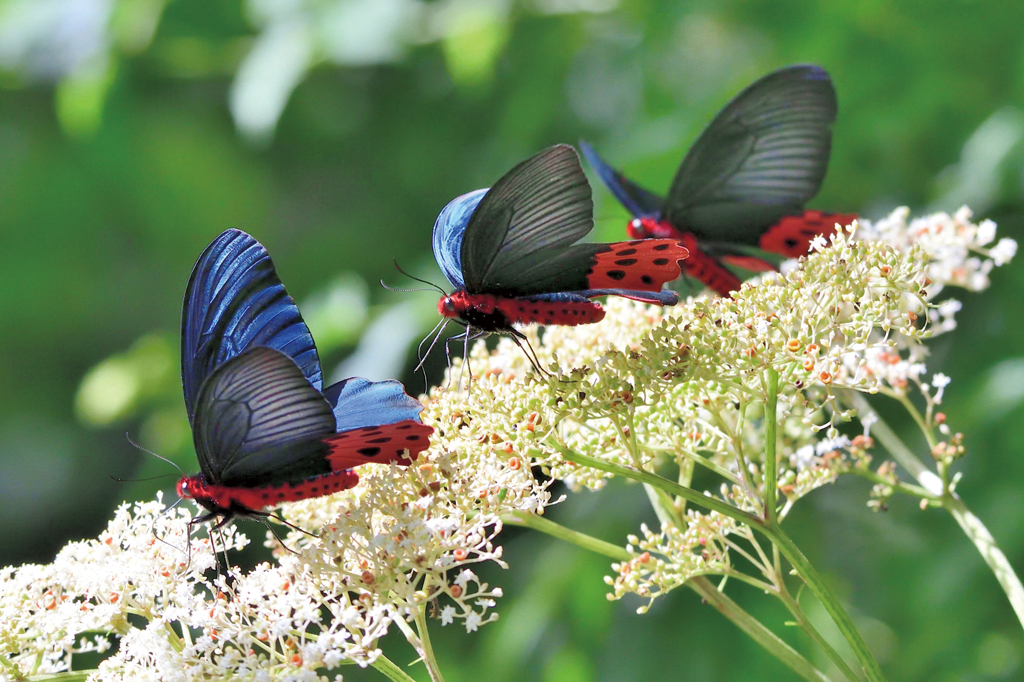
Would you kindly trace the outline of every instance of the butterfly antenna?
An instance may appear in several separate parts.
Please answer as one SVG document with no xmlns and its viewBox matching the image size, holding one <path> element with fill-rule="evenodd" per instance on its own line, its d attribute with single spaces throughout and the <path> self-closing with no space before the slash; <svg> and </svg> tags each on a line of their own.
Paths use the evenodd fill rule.
<svg viewBox="0 0 1024 682">
<path fill-rule="evenodd" d="M 178 470 L 181 475 L 184 475 L 184 471 L 173 461 L 154 452 L 134 442 L 127 431 L 125 435 L 129 443 L 136 448 L 165 462 L 171 465 Z M 141 480 L 154 480 L 152 479 L 138 479 Z M 122 480 L 116 478 L 113 480 Z"/>
<path fill-rule="evenodd" d="M 441 293 L 442 296 L 446 296 L 447 292 L 439 286 L 429 281 L 412 275 L 401 268 L 396 259 L 393 261 L 395 267 L 400 273 L 413 280 L 427 285 L 433 289 Z M 399 289 L 391 287 L 385 283 L 384 284 L 383 278 L 380 282 L 384 288 L 393 291 L 403 292 L 416 291 L 425 291 L 422 289 Z"/>
</svg>

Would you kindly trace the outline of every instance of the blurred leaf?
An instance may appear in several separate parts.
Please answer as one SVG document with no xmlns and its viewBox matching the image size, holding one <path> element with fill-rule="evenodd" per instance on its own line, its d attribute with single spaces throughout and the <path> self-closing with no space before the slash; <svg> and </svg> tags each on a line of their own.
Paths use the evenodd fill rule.
<svg viewBox="0 0 1024 682">
<path fill-rule="evenodd" d="M 508 40 L 507 18 L 503 14 L 502 9 L 494 3 L 474 3 L 462 2 L 451 4 L 445 17 L 445 34 L 442 43 L 448 67 L 454 81 L 460 85 L 470 87 L 483 84 L 491 80 L 495 64 Z"/>
<path fill-rule="evenodd" d="M 152 334 L 139 339 L 129 350 L 104 360 L 91 369 L 82 380 L 75 399 L 76 413 L 81 421 L 92 426 L 106 426 L 134 415 L 145 399 L 166 393 L 168 388 L 177 382 L 177 364 L 178 354 L 177 343 L 166 335 Z"/>
<path fill-rule="evenodd" d="M 57 116 L 63 130 L 69 137 L 76 138 L 88 137 L 95 133 L 101 122 L 104 104 L 116 72 L 115 65 L 109 64 L 104 60 L 98 60 L 95 64 L 77 71 L 61 80 L 56 89 L 55 93 Z"/>
<path fill-rule="evenodd" d="M 326 287 L 304 300 L 300 308 L 304 319 L 316 343 L 321 355 L 325 355 L 343 346 L 352 345 L 357 342 L 364 328 L 368 312 L 368 289 L 365 281 L 355 273 L 344 273 L 334 278 Z"/>
<path fill-rule="evenodd" d="M 266 142 L 270 137 L 294 89 L 306 74 L 313 60 L 313 30 L 304 16 L 297 13 L 272 22 L 260 35 L 239 69 L 231 89 L 230 106 L 232 114 L 241 133 L 254 142 Z"/>
</svg>

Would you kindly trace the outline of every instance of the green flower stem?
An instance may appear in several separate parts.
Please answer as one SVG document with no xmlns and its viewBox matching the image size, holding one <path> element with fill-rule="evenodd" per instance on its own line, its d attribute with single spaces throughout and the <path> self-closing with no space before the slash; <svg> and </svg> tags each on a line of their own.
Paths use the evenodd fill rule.
<svg viewBox="0 0 1024 682">
<path fill-rule="evenodd" d="M 743 523 L 763 534 L 775 544 L 816 596 L 848 642 L 870 681 L 879 682 L 885 679 L 877 662 L 853 623 L 852 619 L 829 589 L 814 567 L 778 524 L 767 524 L 761 518 L 738 509 L 718 499 L 679 485 L 658 475 L 633 469 L 571 451 L 559 445 L 559 449 L 567 460 L 658 487 L 671 494 L 676 495 L 707 509 L 718 512 Z"/>
<path fill-rule="evenodd" d="M 880 667 L 853 623 L 852 619 L 839 601 L 826 586 L 821 576 L 788 535 L 784 533 L 778 525 L 754 527 L 767 536 L 779 549 L 782 554 L 790 563 L 796 572 L 819 600 L 851 647 L 867 678 L 872 682 L 881 682 L 885 680 Z"/>
<path fill-rule="evenodd" d="M 899 481 L 893 483 L 886 478 L 877 474 L 876 472 L 866 468 L 855 467 L 849 470 L 849 474 L 859 476 L 873 483 L 891 486 L 893 490 L 910 496 L 935 501 L 939 499 L 927 490 L 920 486 Z"/>
<path fill-rule="evenodd" d="M 38 675 L 34 675 L 25 677 L 15 675 L 14 680 L 25 680 L 28 682 L 84 682 L 91 673 L 98 672 L 95 670 L 87 670 L 83 671 L 77 671 Z"/>
<path fill-rule="evenodd" d="M 444 679 L 439 668 L 431 646 L 427 627 L 425 605 L 423 605 L 417 611 L 415 619 L 418 634 L 421 645 L 421 649 L 420 653 L 429 673 L 432 682 L 444 682 Z"/>
<path fill-rule="evenodd" d="M 711 605 L 786 666 L 806 680 L 813 682 L 829 682 L 829 678 L 781 639 L 714 586 L 709 578 L 701 576 L 688 581 L 686 585 L 698 593 L 706 603 Z"/>
<path fill-rule="evenodd" d="M 529 528 L 570 543 L 593 552 L 613 559 L 617 561 L 628 561 L 632 558 L 628 551 L 622 547 L 569 528 L 536 514 L 522 511 L 518 511 L 502 517 L 503 523 Z"/>
<path fill-rule="evenodd" d="M 766 650 L 801 677 L 811 682 L 829 682 L 829 678 L 781 639 L 714 586 L 709 578 L 700 576 L 687 581 L 686 585 L 699 594 L 706 603 L 710 604 Z M 624 548 L 563 526 L 538 515 L 525 512 L 518 512 L 503 518 L 504 522 L 533 529 L 617 561 L 629 561 L 632 557 Z"/>
<path fill-rule="evenodd" d="M 386 677 L 393 682 L 415 682 L 414 678 L 409 675 L 396 664 L 381 654 L 371 666 L 380 672 Z"/>
<path fill-rule="evenodd" d="M 806 632 L 811 639 L 821 648 L 836 667 L 850 682 L 859 682 L 861 678 L 854 672 L 838 652 L 813 625 L 796 599 L 789 592 L 783 583 L 778 592 L 778 596 L 796 620 L 797 625 Z"/>
<path fill-rule="evenodd" d="M 997 545 L 994 539 L 982 522 L 972 513 L 955 493 L 949 493 L 943 496 L 942 505 L 954 518 L 974 544 L 1004 590 L 1020 622 L 1024 627 L 1024 587 L 1006 557 Z"/>
<path fill-rule="evenodd" d="M 739 509 L 714 497 L 702 494 L 691 488 L 680 485 L 662 477 L 645 471 L 627 467 L 599 459 L 570 450 L 556 441 L 549 441 L 562 455 L 567 461 L 646 483 L 705 508 L 720 513 L 750 526 L 760 526 L 764 523 L 759 517 Z"/>
<path fill-rule="evenodd" d="M 764 514 L 767 524 L 777 524 L 777 458 L 776 454 L 777 432 L 777 408 L 779 373 L 771 368 L 767 368 L 767 398 L 765 402 L 765 448 L 764 471 Z"/>
<path fill-rule="evenodd" d="M 1024 626 L 1024 587 L 1006 556 L 999 548 L 990 532 L 955 493 L 947 490 L 938 499 L 940 505 L 951 514 L 977 549 L 1004 591 L 1023 628 Z M 931 491 L 940 480 L 938 476 L 925 466 L 882 419 L 875 413 L 877 420 L 872 426 L 872 433 L 899 464 L 911 474 L 926 490 Z M 850 392 L 850 400 L 861 416 L 874 412 L 867 400 L 860 393 Z M 931 493 L 929 499 L 937 499 Z"/>
</svg>

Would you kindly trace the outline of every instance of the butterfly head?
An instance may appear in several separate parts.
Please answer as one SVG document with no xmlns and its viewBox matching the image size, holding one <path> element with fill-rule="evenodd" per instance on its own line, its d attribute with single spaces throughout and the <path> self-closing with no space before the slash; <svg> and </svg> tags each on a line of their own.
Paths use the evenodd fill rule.
<svg viewBox="0 0 1024 682">
<path fill-rule="evenodd" d="M 665 238 L 674 239 L 680 239 L 680 233 L 676 228 L 666 221 L 650 217 L 633 218 L 627 225 L 627 233 L 633 239 L 661 239 Z"/>
<path fill-rule="evenodd" d="M 439 299 L 438 306 L 438 310 L 441 315 L 448 318 L 453 318 L 458 317 L 459 313 L 458 304 L 452 295 L 445 294 Z"/>
<path fill-rule="evenodd" d="M 204 483 L 200 475 L 182 477 L 178 482 L 176 486 L 176 491 L 179 497 L 187 499 L 197 499 L 197 496 L 201 496 L 204 488 Z"/>
<path fill-rule="evenodd" d="M 495 313 L 497 299 L 493 296 L 485 294 L 470 294 L 463 290 L 458 290 L 449 295 L 442 296 L 438 303 L 438 310 L 441 315 L 448 318 L 457 318 L 465 320 L 474 313 L 488 315 Z"/>
</svg>

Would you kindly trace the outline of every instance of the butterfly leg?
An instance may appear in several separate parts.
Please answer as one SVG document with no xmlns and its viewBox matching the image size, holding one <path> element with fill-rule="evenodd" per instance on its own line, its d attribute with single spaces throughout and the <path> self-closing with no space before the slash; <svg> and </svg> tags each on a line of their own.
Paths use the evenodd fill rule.
<svg viewBox="0 0 1024 682">
<path fill-rule="evenodd" d="M 460 340 L 464 342 L 462 371 L 457 386 L 461 388 L 465 374 L 465 370 L 470 363 L 469 359 L 468 346 L 469 342 L 475 340 L 488 336 L 490 332 L 474 328 L 466 324 L 466 330 L 462 333 L 448 338 L 446 342 L 446 354 L 449 370 L 451 367 L 451 361 L 450 348 L 447 344 L 451 342 Z M 470 377 L 469 382 L 471 385 L 472 379 L 472 371 L 470 366 L 469 371 Z"/>
<path fill-rule="evenodd" d="M 449 321 L 448 319 L 442 319 L 420 343 L 417 348 L 418 363 L 413 371 L 422 371 L 424 379 L 424 394 L 429 390 L 429 385 L 424 363 L 432 350 L 442 335 Z M 433 335 L 433 339 L 429 345 L 426 352 L 421 354 L 422 346 Z"/>
<path fill-rule="evenodd" d="M 549 377 L 553 375 L 543 368 L 535 350 L 530 343 L 528 338 L 518 330 L 512 329 L 510 335 L 514 343 L 521 349 L 535 371 L 542 377 Z"/>
</svg>

